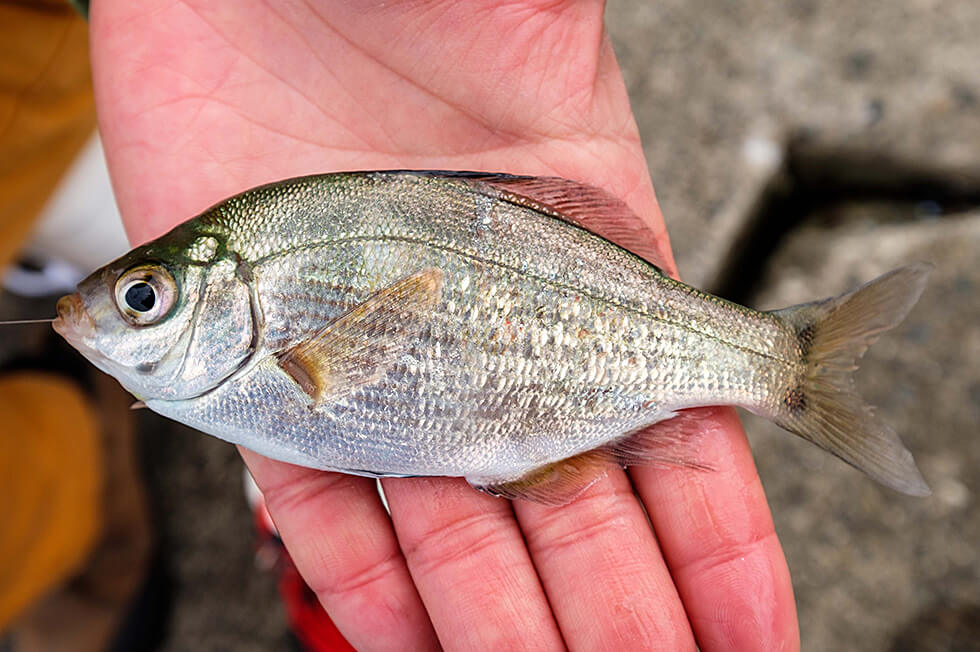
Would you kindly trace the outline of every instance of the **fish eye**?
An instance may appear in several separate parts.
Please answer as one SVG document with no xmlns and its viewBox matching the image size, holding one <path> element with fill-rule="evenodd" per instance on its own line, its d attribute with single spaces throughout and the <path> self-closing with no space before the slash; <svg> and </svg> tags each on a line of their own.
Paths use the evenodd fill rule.
<svg viewBox="0 0 980 652">
<path fill-rule="evenodd" d="M 116 305 L 120 312 L 127 320 L 136 325 L 150 325 L 157 322 L 168 314 L 175 301 L 177 294 L 176 284 L 171 274 L 160 265 L 142 265 L 128 270 L 117 279 L 115 289 Z"/>
<path fill-rule="evenodd" d="M 137 281 L 129 285 L 125 292 L 124 299 L 127 306 L 134 311 L 141 313 L 150 311 L 153 307 L 155 303 L 155 290 L 147 283 L 143 281 Z"/>
</svg>

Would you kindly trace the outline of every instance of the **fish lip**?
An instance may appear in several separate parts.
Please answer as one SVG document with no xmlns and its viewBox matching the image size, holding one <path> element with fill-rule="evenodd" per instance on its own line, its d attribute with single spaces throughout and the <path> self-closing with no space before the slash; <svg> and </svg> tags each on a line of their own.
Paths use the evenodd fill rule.
<svg viewBox="0 0 980 652">
<path fill-rule="evenodd" d="M 91 341 L 95 333 L 95 326 L 94 321 L 85 308 L 79 292 L 61 297 L 58 301 L 56 306 L 57 316 L 52 323 L 53 329 L 71 343 L 76 345 L 87 341 Z"/>
<path fill-rule="evenodd" d="M 58 316 L 53 320 L 52 325 L 55 331 L 99 369 L 110 375 L 116 375 L 111 361 L 95 347 L 96 329 L 94 321 L 84 306 L 80 293 L 64 296 L 59 299 L 56 307 Z"/>
</svg>

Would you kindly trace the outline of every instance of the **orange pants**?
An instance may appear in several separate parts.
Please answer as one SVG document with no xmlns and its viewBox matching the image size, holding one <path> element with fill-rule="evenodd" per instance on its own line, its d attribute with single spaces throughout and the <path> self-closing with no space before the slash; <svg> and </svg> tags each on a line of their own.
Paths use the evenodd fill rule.
<svg viewBox="0 0 980 652">
<path fill-rule="evenodd" d="M 97 534 L 102 462 L 95 417 L 77 386 L 67 380 L 46 374 L 22 373 L 0 375 L 0 501 L 3 517 L 0 527 L 0 630 L 32 603 L 79 569 L 91 550 Z"/>
<path fill-rule="evenodd" d="M 88 58 L 87 24 L 66 2 L 0 2 L 0 265 L 13 259 L 31 229 L 33 222 L 60 179 L 95 128 L 95 114 Z"/>
<path fill-rule="evenodd" d="M 88 563 L 103 526 L 104 453 L 96 413 L 77 385 L 67 379 L 47 374 L 21 372 L 0 374 L 0 633 L 37 601 Z M 43 205 L 96 126 L 88 60 L 87 24 L 66 2 L 0 2 L 0 269 L 14 259 Z"/>
</svg>

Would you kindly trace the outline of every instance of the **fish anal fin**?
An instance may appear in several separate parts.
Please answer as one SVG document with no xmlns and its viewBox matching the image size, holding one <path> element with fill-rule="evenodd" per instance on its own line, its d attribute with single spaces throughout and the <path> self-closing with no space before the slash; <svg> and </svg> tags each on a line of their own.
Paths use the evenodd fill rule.
<svg viewBox="0 0 980 652">
<path fill-rule="evenodd" d="M 499 483 L 470 482 L 475 487 L 491 495 L 511 499 L 522 499 L 547 505 L 560 506 L 572 501 L 603 476 L 613 466 L 614 461 L 608 452 L 600 449 L 585 452 L 532 470 L 518 479 Z"/>
<path fill-rule="evenodd" d="M 697 408 L 680 411 L 670 418 L 642 428 L 618 440 L 594 449 L 534 469 L 517 479 L 499 483 L 471 481 L 473 486 L 491 495 L 511 499 L 523 499 L 543 504 L 559 506 L 571 502 L 612 468 L 629 466 L 680 467 L 702 471 L 713 470 L 710 465 L 699 460 L 698 448 L 703 444 L 703 436 L 710 433 L 717 419 L 716 408 Z"/>
<path fill-rule="evenodd" d="M 661 249 L 650 226 L 638 216 L 620 199 L 600 188 L 558 177 L 533 177 L 502 174 L 465 173 L 459 176 L 480 192 L 510 203 L 530 208 L 592 232 L 642 258 L 662 271 L 674 268 L 669 255 Z"/>
<path fill-rule="evenodd" d="M 439 299 L 443 282 L 443 272 L 435 268 L 428 268 L 400 280 L 380 290 L 306 339 L 278 354 L 278 364 L 313 400 L 314 407 L 329 399 L 335 399 L 360 386 L 372 383 L 381 378 L 419 332 Z"/>
<path fill-rule="evenodd" d="M 699 451 L 703 445 L 703 438 L 710 430 L 715 420 L 715 408 L 697 408 L 678 411 L 674 416 L 642 428 L 626 436 L 603 447 L 613 459 L 623 466 L 681 467 L 706 471 L 711 470 L 711 466 L 701 461 Z"/>
</svg>

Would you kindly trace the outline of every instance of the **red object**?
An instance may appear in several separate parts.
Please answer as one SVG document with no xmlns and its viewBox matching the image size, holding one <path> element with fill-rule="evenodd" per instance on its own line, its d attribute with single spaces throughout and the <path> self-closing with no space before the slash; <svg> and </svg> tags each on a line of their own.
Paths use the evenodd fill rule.
<svg viewBox="0 0 980 652">
<path fill-rule="evenodd" d="M 307 652 L 353 652 L 354 648 L 347 642 L 319 603 L 316 596 L 300 576 L 288 554 L 283 550 L 283 566 L 280 571 L 278 585 L 280 594 L 284 602 L 292 631 Z"/>
<path fill-rule="evenodd" d="M 355 652 L 354 648 L 344 638 L 320 604 L 314 592 L 308 587 L 296 568 L 290 556 L 283 545 L 262 500 L 255 508 L 256 525 L 259 535 L 260 554 L 265 550 L 273 555 L 279 593 L 283 601 L 291 631 L 306 652 Z"/>
</svg>

